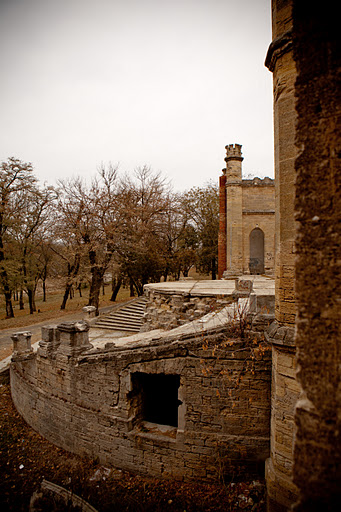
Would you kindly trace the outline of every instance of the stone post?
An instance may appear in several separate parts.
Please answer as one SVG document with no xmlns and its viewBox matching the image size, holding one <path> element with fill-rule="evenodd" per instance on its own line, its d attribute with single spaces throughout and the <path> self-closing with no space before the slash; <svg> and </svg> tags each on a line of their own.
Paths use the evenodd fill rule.
<svg viewBox="0 0 341 512">
<path fill-rule="evenodd" d="M 13 342 L 13 350 L 12 361 L 16 361 L 19 360 L 24 359 L 33 355 L 33 351 L 31 345 L 31 339 L 32 333 L 28 331 L 22 331 L 24 332 L 19 332 L 12 335 L 11 338 Z"/>
<path fill-rule="evenodd" d="M 88 321 L 96 317 L 96 307 L 94 306 L 86 306 L 82 308 L 82 310 L 84 314 L 84 320 L 86 320 Z"/>
<path fill-rule="evenodd" d="M 57 326 L 59 333 L 60 340 L 60 344 L 58 348 L 58 354 L 67 355 L 67 356 L 76 357 L 81 353 L 92 348 L 92 346 L 89 342 L 88 332 L 90 328 L 88 323 L 84 321 L 80 321 L 78 322 L 65 322 Z"/>
<path fill-rule="evenodd" d="M 242 228 L 242 168 L 241 163 L 243 159 L 241 151 L 241 145 L 237 144 L 231 144 L 225 147 L 227 155 L 225 159 L 226 165 L 226 272 L 223 274 L 227 277 L 232 276 L 242 275 L 243 271 Z"/>
<path fill-rule="evenodd" d="M 41 330 L 42 336 L 42 340 L 39 342 L 38 355 L 44 357 L 51 357 L 55 352 L 59 346 L 60 342 L 60 335 L 59 331 L 56 326 L 43 326 Z"/>
</svg>

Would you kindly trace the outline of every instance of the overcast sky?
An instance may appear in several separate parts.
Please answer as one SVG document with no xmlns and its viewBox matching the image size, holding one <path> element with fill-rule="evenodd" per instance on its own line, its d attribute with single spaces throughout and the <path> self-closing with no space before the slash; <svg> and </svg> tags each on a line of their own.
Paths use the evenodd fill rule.
<svg viewBox="0 0 341 512">
<path fill-rule="evenodd" d="M 273 177 L 272 75 L 264 66 L 266 52 L 271 40 L 271 17 L 270 0 L 0 0 L 0 161 L 13 156 L 32 163 L 39 179 L 54 185 L 56 179 L 80 175 L 87 177 L 94 175 L 101 162 L 119 163 L 122 171 L 132 172 L 135 167 L 147 164 L 155 171 L 160 171 L 171 180 L 176 190 L 183 190 L 195 185 L 201 186 L 210 179 L 217 180 L 224 166 L 225 144 L 238 143 L 243 145 L 243 173 Z"/>
</svg>

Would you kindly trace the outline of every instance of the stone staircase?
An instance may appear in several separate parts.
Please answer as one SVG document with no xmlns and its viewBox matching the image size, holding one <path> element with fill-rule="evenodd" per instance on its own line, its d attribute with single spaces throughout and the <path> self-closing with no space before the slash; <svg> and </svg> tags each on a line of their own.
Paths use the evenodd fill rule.
<svg viewBox="0 0 341 512">
<path fill-rule="evenodd" d="M 95 328 L 115 330 L 116 331 L 139 332 L 142 325 L 142 320 L 145 310 L 146 303 L 148 299 L 144 296 L 132 300 L 125 304 L 116 308 L 107 315 L 100 316 L 92 326 Z"/>
</svg>

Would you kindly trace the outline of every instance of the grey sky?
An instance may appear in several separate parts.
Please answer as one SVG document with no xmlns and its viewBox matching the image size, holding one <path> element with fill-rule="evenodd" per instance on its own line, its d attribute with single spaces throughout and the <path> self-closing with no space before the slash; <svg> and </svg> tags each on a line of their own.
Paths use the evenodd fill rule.
<svg viewBox="0 0 341 512">
<path fill-rule="evenodd" d="M 243 171 L 261 176 L 273 176 L 272 76 L 263 65 L 267 49 L 271 41 L 270 0 L 0 0 L 0 63 L 1 67 L 0 100 L 0 160 L 13 156 L 32 163 L 39 178 L 53 184 L 56 179 L 80 175 L 87 177 L 94 175 L 100 163 L 119 162 L 121 171 L 132 172 L 135 166 L 146 164 L 168 176 L 177 191 L 203 184 L 209 179 L 217 180 L 224 163 L 224 145 L 236 142 L 243 145 Z"/>
</svg>

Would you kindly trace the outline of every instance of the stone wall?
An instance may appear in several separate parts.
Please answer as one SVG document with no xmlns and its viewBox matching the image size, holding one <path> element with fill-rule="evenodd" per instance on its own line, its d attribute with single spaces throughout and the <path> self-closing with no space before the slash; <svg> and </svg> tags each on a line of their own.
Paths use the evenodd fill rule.
<svg viewBox="0 0 341 512">
<path fill-rule="evenodd" d="M 11 385 L 13 401 L 19 412 L 32 427 L 53 443 L 69 451 L 98 459 L 103 464 L 150 475 L 192 479 L 212 479 L 244 471 L 251 474 L 264 469 L 264 462 L 269 452 L 270 352 L 259 331 L 253 332 L 250 339 L 240 339 L 235 330 L 229 334 L 225 328 L 204 334 L 170 335 L 161 342 L 157 341 L 132 341 L 127 337 L 101 350 L 90 349 L 87 337 L 87 323 L 61 324 L 58 328 L 48 327 L 43 330 L 43 339 L 36 354 L 32 354 L 25 339 L 23 352 L 18 351 L 11 366 Z"/>
<path fill-rule="evenodd" d="M 209 295 L 202 296 L 184 292 L 182 293 L 170 290 L 168 292 L 164 290 L 159 291 L 154 288 L 145 286 L 145 294 L 148 298 L 142 326 L 140 332 L 145 332 L 156 329 L 161 329 L 168 330 L 190 322 L 206 314 L 221 308 L 232 303 L 234 299 L 231 294 L 225 296 L 221 295 Z"/>
<path fill-rule="evenodd" d="M 300 154 L 296 161 L 296 219 L 297 223 L 296 260 L 297 334 L 296 338 L 299 373 L 298 377 L 302 390 L 295 417 L 297 430 L 294 454 L 294 479 L 300 491 L 300 501 L 294 510 L 302 512 L 341 510 L 341 354 L 340 350 L 341 330 L 341 260 L 340 256 L 341 238 L 341 97 L 340 77 L 341 61 L 339 19 L 333 15 L 332 2 L 322 5 L 311 3 L 308 10 L 304 4 L 295 0 L 293 13 L 294 55 L 298 74 L 295 87 L 298 118 L 296 141 Z"/>
<path fill-rule="evenodd" d="M 269 275 L 274 275 L 275 247 L 275 207 L 274 180 L 267 178 L 261 179 L 255 178 L 252 180 L 242 180 L 242 211 L 243 233 L 243 274 L 250 273 L 250 235 L 253 229 L 258 228 L 262 230 L 264 234 L 264 274 Z"/>
<path fill-rule="evenodd" d="M 277 325 L 274 323 L 272 341 L 273 361 L 271 429 L 271 456 L 267 464 L 266 474 L 268 491 L 268 512 L 287 511 L 296 500 L 298 492 L 293 482 L 294 413 L 295 405 L 299 396 L 299 387 L 295 379 L 295 344 L 293 336 L 296 316 L 294 286 L 294 247 L 296 235 L 294 213 L 295 179 L 295 160 L 297 153 L 295 142 L 295 133 L 297 114 L 295 108 L 295 90 L 296 68 L 292 53 L 292 0 L 272 0 L 272 33 L 273 39 L 268 51 L 265 64 L 273 74 L 275 165 L 276 213 L 276 227 L 275 312 Z"/>
</svg>

